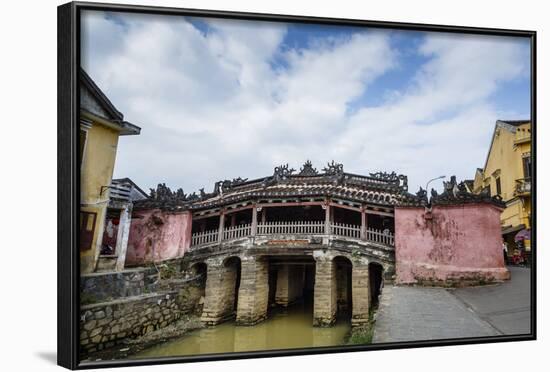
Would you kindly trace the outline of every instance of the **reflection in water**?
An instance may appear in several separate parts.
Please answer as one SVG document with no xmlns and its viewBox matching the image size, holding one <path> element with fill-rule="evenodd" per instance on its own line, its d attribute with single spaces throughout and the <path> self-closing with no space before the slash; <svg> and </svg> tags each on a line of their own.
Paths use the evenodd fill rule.
<svg viewBox="0 0 550 372">
<path fill-rule="evenodd" d="M 274 310 L 266 321 L 254 326 L 235 326 L 233 321 L 216 326 L 193 331 L 179 338 L 151 347 L 131 357 L 135 358 L 164 357 L 172 356 L 251 351 L 340 345 L 350 328 L 349 321 L 339 320 L 334 327 L 326 328 L 317 328 L 312 326 L 312 311 L 311 304 L 297 304 L 285 310 L 279 309 Z"/>
</svg>

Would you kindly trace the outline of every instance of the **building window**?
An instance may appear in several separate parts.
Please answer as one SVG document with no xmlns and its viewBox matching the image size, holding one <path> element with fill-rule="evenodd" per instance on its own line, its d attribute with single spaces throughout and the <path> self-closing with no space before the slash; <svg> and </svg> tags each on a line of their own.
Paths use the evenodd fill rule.
<svg viewBox="0 0 550 372">
<path fill-rule="evenodd" d="M 496 187 L 496 193 L 499 195 L 501 195 L 501 182 L 500 177 L 498 177 L 495 179 Z"/>
<path fill-rule="evenodd" d="M 525 157 L 521 160 L 523 160 L 523 166 L 524 178 L 526 179 L 530 179 L 531 177 L 531 160 L 530 156 L 526 157 Z"/>
<path fill-rule="evenodd" d="M 80 214 L 80 251 L 85 251 L 91 249 L 93 240 L 96 222 L 97 213 L 93 212 L 89 212 L 81 211 Z"/>
</svg>

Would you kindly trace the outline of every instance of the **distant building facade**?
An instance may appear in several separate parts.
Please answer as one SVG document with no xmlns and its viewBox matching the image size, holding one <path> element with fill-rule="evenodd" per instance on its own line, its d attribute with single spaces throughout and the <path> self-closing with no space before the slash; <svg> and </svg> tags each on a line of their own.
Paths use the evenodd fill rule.
<svg viewBox="0 0 550 372">
<path fill-rule="evenodd" d="M 503 238 L 508 242 L 509 246 L 515 246 L 514 237 L 519 231 L 531 228 L 531 124 L 530 120 L 498 120 L 495 125 L 492 139 L 484 167 L 476 169 L 473 192 L 479 194 L 484 192 L 492 196 L 499 196 L 504 201 L 506 206 L 500 217 Z M 530 248 L 527 241 L 526 248 Z"/>
<path fill-rule="evenodd" d="M 80 215 L 80 253 L 81 273 L 90 273 L 97 269 L 102 256 L 109 256 L 105 261 L 112 262 L 112 269 L 124 267 L 125 252 L 117 252 L 117 248 L 126 250 L 123 246 L 128 236 L 131 211 L 130 189 L 120 184 L 112 185 L 112 179 L 119 136 L 140 134 L 140 128 L 124 120 L 122 113 L 118 111 L 85 71 L 80 69 L 80 109 L 79 158 L 81 174 Z M 104 244 L 114 244 L 111 254 L 105 254 Z M 107 229 L 108 238 L 104 239 L 104 234 Z"/>
</svg>

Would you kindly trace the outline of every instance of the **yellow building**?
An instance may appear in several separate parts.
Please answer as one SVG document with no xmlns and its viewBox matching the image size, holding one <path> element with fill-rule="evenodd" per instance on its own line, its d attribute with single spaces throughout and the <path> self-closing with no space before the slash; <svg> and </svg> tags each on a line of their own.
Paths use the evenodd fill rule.
<svg viewBox="0 0 550 372">
<path fill-rule="evenodd" d="M 107 214 L 107 209 L 111 200 L 112 179 L 116 156 L 119 136 L 124 135 L 136 135 L 140 133 L 140 128 L 123 120 L 123 114 L 119 112 L 84 70 L 80 69 L 80 76 L 80 167 L 81 171 L 80 210 L 80 251 L 81 273 L 87 273 L 95 271 L 101 251 L 105 221 Z"/>
<path fill-rule="evenodd" d="M 497 120 L 484 168 L 478 168 L 475 175 L 473 189 L 474 193 L 487 192 L 492 196 L 499 195 L 507 205 L 501 216 L 501 221 L 503 236 L 510 246 L 514 246 L 514 236 L 518 231 L 531 228 L 531 221 L 531 122 L 527 120 L 517 120 L 513 121 L 503 120 Z"/>
</svg>

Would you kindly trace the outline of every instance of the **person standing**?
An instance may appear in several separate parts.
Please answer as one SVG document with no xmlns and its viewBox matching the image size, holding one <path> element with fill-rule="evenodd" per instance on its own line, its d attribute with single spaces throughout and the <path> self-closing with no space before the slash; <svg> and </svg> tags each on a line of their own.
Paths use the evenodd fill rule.
<svg viewBox="0 0 550 372">
<path fill-rule="evenodd" d="M 505 265 L 508 265 L 508 247 L 507 242 L 503 240 L 502 244 L 504 260 Z"/>
</svg>

